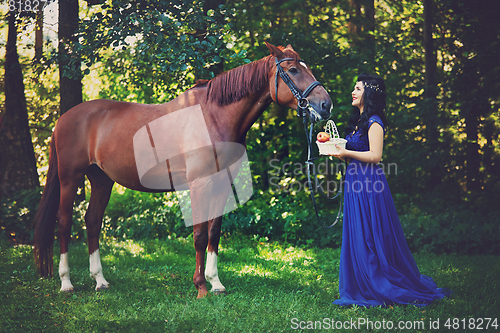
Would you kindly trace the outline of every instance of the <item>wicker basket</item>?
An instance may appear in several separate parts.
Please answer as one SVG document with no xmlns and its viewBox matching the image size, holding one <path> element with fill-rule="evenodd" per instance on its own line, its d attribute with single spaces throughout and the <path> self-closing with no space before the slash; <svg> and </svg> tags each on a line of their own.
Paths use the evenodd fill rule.
<svg viewBox="0 0 500 333">
<path fill-rule="evenodd" d="M 326 142 L 322 142 L 316 141 L 317 145 L 319 149 L 319 155 L 334 155 L 340 152 L 339 151 L 338 148 L 334 146 L 337 145 L 345 149 L 346 144 L 347 140 L 340 138 L 337 128 L 333 120 L 329 120 L 325 127 L 325 132 L 330 135 L 330 140 Z"/>
</svg>

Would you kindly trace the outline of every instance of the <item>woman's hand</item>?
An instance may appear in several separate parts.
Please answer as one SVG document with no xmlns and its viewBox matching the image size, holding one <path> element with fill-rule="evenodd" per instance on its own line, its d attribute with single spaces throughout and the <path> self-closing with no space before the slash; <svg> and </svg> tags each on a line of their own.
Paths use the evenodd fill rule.
<svg viewBox="0 0 500 333">
<path fill-rule="evenodd" d="M 338 153 L 334 154 L 330 154 L 330 156 L 333 156 L 339 158 L 340 160 L 345 161 L 346 158 L 348 153 L 346 149 L 343 148 L 336 144 L 335 143 L 335 147 L 338 149 Z"/>
</svg>

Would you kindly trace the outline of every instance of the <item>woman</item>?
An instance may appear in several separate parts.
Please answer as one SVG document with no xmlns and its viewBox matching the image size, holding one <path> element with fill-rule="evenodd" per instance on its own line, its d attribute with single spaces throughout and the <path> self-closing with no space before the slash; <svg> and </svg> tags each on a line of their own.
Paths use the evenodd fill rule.
<svg viewBox="0 0 500 333">
<path fill-rule="evenodd" d="M 346 133 L 347 144 L 345 149 L 339 147 L 339 153 L 335 156 L 350 163 L 346 171 L 344 194 L 344 211 L 343 234 L 340 263 L 339 286 L 340 299 L 332 303 L 343 306 L 355 304 L 366 307 L 395 304 L 411 304 L 423 306 L 451 294 L 448 290 L 438 288 L 431 278 L 420 273 L 406 242 L 396 210 L 383 170 L 377 165 L 381 160 L 383 148 L 383 139 L 386 121 L 384 114 L 385 104 L 385 84 L 381 78 L 363 73 L 359 77 L 352 93 L 352 104 L 354 108 Z"/>
</svg>

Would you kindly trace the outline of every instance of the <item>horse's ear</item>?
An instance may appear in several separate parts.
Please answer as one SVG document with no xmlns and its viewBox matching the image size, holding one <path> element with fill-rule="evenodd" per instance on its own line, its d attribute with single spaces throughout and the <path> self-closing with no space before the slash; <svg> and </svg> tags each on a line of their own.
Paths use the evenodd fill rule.
<svg viewBox="0 0 500 333">
<path fill-rule="evenodd" d="M 284 55 L 282 51 L 277 47 L 271 44 L 266 41 L 265 42 L 265 43 L 267 47 L 270 52 L 271 55 L 278 58 L 279 59 L 284 57 Z"/>
<path fill-rule="evenodd" d="M 286 48 L 291 50 L 295 52 L 295 51 L 292 46 L 291 44 L 288 44 Z"/>
</svg>

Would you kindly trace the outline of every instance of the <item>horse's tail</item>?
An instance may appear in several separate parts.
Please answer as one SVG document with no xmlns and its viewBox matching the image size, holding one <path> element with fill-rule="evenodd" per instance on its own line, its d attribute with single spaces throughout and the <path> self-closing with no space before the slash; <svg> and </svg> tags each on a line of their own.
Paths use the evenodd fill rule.
<svg viewBox="0 0 500 333">
<path fill-rule="evenodd" d="M 34 248 L 35 261 L 39 272 L 42 277 L 53 276 L 53 248 L 55 228 L 60 199 L 60 182 L 58 172 L 58 161 L 55 143 L 55 137 L 53 134 L 50 146 L 49 166 L 46 183 L 38 209 L 35 218 L 35 225 Z"/>
</svg>

